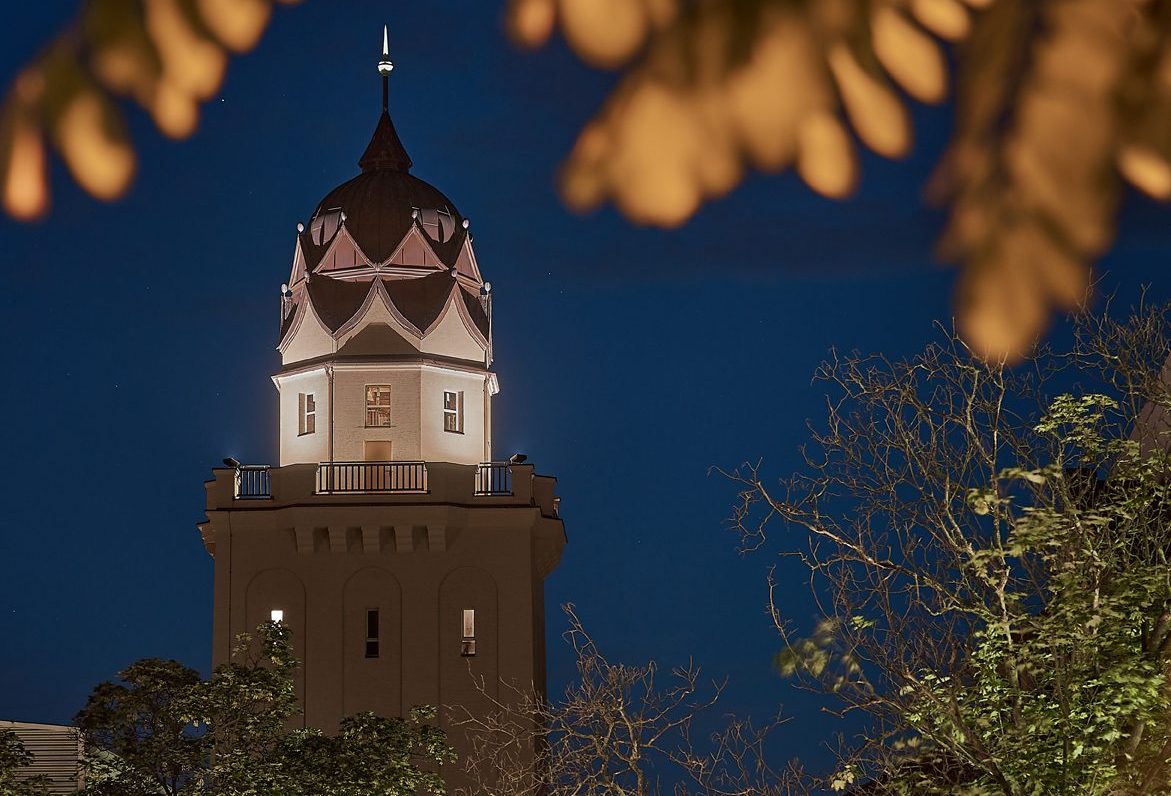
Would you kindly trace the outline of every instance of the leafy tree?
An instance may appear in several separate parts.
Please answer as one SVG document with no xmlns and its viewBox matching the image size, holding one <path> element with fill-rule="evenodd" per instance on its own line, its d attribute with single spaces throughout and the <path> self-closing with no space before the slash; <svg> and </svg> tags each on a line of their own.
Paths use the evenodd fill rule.
<svg viewBox="0 0 1171 796">
<path fill-rule="evenodd" d="M 1171 199 L 1171 95 L 1165 76 L 1171 66 L 1171 2 L 1167 0 L 531 0 L 506 0 L 508 28 L 522 46 L 539 46 L 557 30 L 587 63 L 625 71 L 612 97 L 581 133 L 562 174 L 562 192 L 570 207 L 587 209 L 609 200 L 635 222 L 674 227 L 689 218 L 702 203 L 731 191 L 750 168 L 774 172 L 792 166 L 813 190 L 836 199 L 851 194 L 860 177 L 856 140 L 879 155 L 896 158 L 910 151 L 914 135 L 907 101 L 942 103 L 955 83 L 955 130 L 928 193 L 951 207 L 951 219 L 939 245 L 940 256 L 963 265 L 957 300 L 961 328 L 975 351 L 993 358 L 1022 355 L 1044 328 L 1053 309 L 1081 306 L 1090 284 L 1089 265 L 1111 245 L 1123 187 L 1127 183 L 1161 200 Z M 0 205 L 17 218 L 35 218 L 48 208 L 46 139 L 52 142 L 79 183 L 94 196 L 111 199 L 128 188 L 136 159 L 116 99 L 128 98 L 144 107 L 164 134 L 180 139 L 194 133 L 201 103 L 216 95 L 231 52 L 249 51 L 260 38 L 272 13 L 273 0 L 85 0 L 77 22 L 16 77 L 0 111 Z"/>
<path fill-rule="evenodd" d="M 416 707 L 407 719 L 379 717 L 368 713 L 344 718 L 338 735 L 330 738 L 314 728 L 288 730 L 288 721 L 299 712 L 293 677 L 298 664 L 291 651 L 288 628 L 281 623 L 265 622 L 254 635 L 239 636 L 231 661 L 217 667 L 208 681 L 178 662 L 149 659 L 137 662 L 120 674 L 120 682 L 100 684 L 76 719 L 87 741 L 87 796 L 240 796 L 276 793 L 292 796 L 402 796 L 419 793 L 444 793 L 443 782 L 434 771 L 436 765 L 454 759 L 443 731 L 429 724 L 435 711 Z"/>
<path fill-rule="evenodd" d="M 7 729 L 0 729 L 0 794 L 7 796 L 49 796 L 49 778 L 42 776 L 27 778 L 17 778 L 17 771 L 31 764 L 34 758 L 25 748 L 15 733 Z"/>
<path fill-rule="evenodd" d="M 777 551 L 811 575 L 818 612 L 815 633 L 799 634 L 782 600 L 773 600 L 773 615 L 784 644 L 776 663 L 783 673 L 838 700 L 842 713 L 864 717 L 867 730 L 845 752 L 828 784 L 837 790 L 898 794 L 1150 794 L 1171 792 L 1171 437 L 1171 401 L 1164 369 L 1171 351 L 1167 309 L 1144 309 L 1122 323 L 1105 316 L 1082 321 L 1072 351 L 1043 351 L 1017 371 L 973 360 L 954 336 L 905 361 L 855 355 L 832 358 L 818 374 L 832 389 L 825 424 L 812 432 L 805 469 L 773 487 L 765 484 L 756 465 L 734 472 L 743 491 L 733 520 L 749 550 L 775 541 Z M 1060 390 L 1075 378 L 1097 382 L 1074 392 Z"/>
<path fill-rule="evenodd" d="M 175 661 L 144 658 L 119 673 L 119 682 L 102 682 L 94 690 L 75 721 L 82 730 L 90 753 L 87 757 L 90 783 L 85 791 L 93 796 L 177 795 L 197 792 L 201 786 L 198 775 L 210 751 L 210 739 L 192 727 L 186 716 L 186 702 L 192 690 L 202 680 L 197 672 Z"/>
</svg>

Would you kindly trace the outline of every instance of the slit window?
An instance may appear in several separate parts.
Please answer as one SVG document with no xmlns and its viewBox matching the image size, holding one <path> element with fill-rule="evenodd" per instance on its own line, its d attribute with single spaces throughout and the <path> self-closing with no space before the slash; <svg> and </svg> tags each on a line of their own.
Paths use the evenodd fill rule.
<svg viewBox="0 0 1171 796">
<path fill-rule="evenodd" d="M 461 655 L 465 657 L 471 657 L 476 655 L 475 624 L 475 613 L 474 609 L 463 609 L 462 614 L 462 628 Z"/>
<path fill-rule="evenodd" d="M 387 385 L 366 385 L 366 427 L 391 427 L 391 387 Z"/>
<path fill-rule="evenodd" d="M 463 423 L 464 393 L 460 391 L 443 391 L 444 431 L 454 433 L 463 433 Z"/>
<path fill-rule="evenodd" d="M 314 393 L 298 393 L 298 400 L 299 426 L 299 435 L 305 435 L 315 433 L 315 420 L 316 410 Z"/>
<path fill-rule="evenodd" d="M 378 658 L 380 652 L 379 645 L 380 641 L 379 634 L 379 610 L 375 608 L 366 610 L 366 625 L 365 658 Z"/>
<path fill-rule="evenodd" d="M 284 617 L 284 613 L 282 609 L 273 609 L 270 613 L 270 618 L 272 622 L 283 622 Z"/>
</svg>

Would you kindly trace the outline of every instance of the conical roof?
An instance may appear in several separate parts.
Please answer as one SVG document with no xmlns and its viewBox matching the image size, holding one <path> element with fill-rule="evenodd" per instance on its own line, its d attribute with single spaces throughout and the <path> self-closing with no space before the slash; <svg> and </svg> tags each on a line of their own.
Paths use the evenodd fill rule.
<svg viewBox="0 0 1171 796">
<path fill-rule="evenodd" d="M 384 108 L 373 135 L 364 153 L 358 163 L 363 172 L 382 170 L 391 170 L 407 172 L 413 164 L 398 136 L 388 111 Z"/>
</svg>

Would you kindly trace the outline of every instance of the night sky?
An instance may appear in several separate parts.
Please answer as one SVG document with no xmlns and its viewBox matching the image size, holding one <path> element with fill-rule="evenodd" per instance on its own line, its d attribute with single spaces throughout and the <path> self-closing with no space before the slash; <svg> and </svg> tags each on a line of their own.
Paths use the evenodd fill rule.
<svg viewBox="0 0 1171 796">
<path fill-rule="evenodd" d="M 920 191 L 951 127 L 948 109 L 916 110 L 918 143 L 910 159 L 897 163 L 866 157 L 861 192 L 845 204 L 819 199 L 790 174 L 754 177 L 675 232 L 635 228 L 610 209 L 583 218 L 565 211 L 555 192 L 555 173 L 581 126 L 600 105 L 615 77 L 583 66 L 559 42 L 533 54 L 515 50 L 501 31 L 501 2 L 402 3 L 313 0 L 279 10 L 257 50 L 233 60 L 221 95 L 207 105 L 198 133 L 185 143 L 162 139 L 139 110 L 130 111 L 141 163 L 135 185 L 124 200 L 104 205 L 82 194 L 55 163 L 52 215 L 32 226 L 0 218 L 0 335 L 7 351 L 0 397 L 0 719 L 68 723 L 95 684 L 140 657 L 171 657 L 209 671 L 213 569 L 194 525 L 203 518 L 204 480 L 225 455 L 254 463 L 275 462 L 278 287 L 288 276 L 296 228 L 330 189 L 349 178 L 377 120 L 381 93 L 375 68 L 383 22 L 391 24 L 391 112 L 418 176 L 440 188 L 470 220 L 483 275 L 493 283 L 496 366 L 503 390 L 494 403 L 496 452 L 527 452 L 539 472 L 556 475 L 570 545 L 547 583 L 551 691 L 572 675 L 558 605 L 571 600 L 605 652 L 614 660 L 676 664 L 693 657 L 712 676 L 731 678 L 723 709 L 766 717 L 782 705 L 793 720 L 778 735 L 779 754 L 817 756 L 839 726 L 770 669 L 778 642 L 765 613 L 767 555 L 741 558 L 725 525 L 735 491 L 708 468 L 763 458 L 773 476 L 795 469 L 807 419 L 821 418 L 821 395 L 809 376 L 831 346 L 906 355 L 922 346 L 949 315 L 954 272 L 930 259 L 943 216 L 924 207 Z M 1171 241 L 1165 208 L 1130 196 L 1118 244 L 1103 264 L 1104 286 L 1130 301 L 1145 281 L 1159 300 L 1171 296 L 1162 272 Z M 74 0 L 18 4 L 0 27 L 0 80 L 6 82 L 77 10 Z M 787 612 L 801 620 L 813 615 L 805 583 L 796 577 L 784 594 Z"/>
</svg>

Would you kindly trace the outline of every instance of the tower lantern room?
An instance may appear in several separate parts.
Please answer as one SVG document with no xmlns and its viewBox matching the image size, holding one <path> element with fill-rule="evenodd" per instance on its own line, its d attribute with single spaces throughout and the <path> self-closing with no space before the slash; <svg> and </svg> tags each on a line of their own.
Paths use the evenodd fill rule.
<svg viewBox="0 0 1171 796">
<path fill-rule="evenodd" d="M 360 173 L 327 194 L 298 229 L 290 277 L 281 292 L 280 371 L 272 377 L 279 391 L 280 463 L 391 461 L 441 461 L 468 464 L 491 460 L 491 398 L 499 391 L 492 365 L 490 285 L 483 281 L 473 249 L 468 222 L 442 192 L 410 173 L 412 163 L 395 130 L 386 104 L 386 81 L 392 67 L 385 51 L 379 68 L 384 84 L 384 105 L 372 137 L 359 161 Z"/>
</svg>

